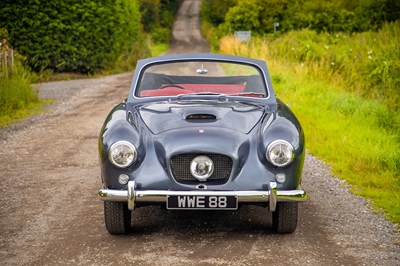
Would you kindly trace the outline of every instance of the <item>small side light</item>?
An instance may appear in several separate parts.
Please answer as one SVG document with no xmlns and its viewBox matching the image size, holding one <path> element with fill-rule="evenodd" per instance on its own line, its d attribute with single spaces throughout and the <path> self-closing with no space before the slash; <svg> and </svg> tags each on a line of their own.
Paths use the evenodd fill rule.
<svg viewBox="0 0 400 266">
<path fill-rule="evenodd" d="M 286 175 L 283 173 L 278 173 L 275 178 L 277 182 L 281 184 L 285 182 L 286 180 Z"/>
<path fill-rule="evenodd" d="M 129 180 L 129 176 L 125 174 L 121 174 L 120 176 L 119 174 L 118 180 L 121 185 L 125 185 L 127 184 Z"/>
</svg>

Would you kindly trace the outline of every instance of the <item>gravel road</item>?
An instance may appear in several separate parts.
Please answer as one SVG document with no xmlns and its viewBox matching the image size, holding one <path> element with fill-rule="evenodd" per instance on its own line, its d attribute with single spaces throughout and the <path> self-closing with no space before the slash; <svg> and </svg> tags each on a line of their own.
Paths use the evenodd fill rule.
<svg viewBox="0 0 400 266">
<path fill-rule="evenodd" d="M 400 247 L 394 225 L 372 212 L 367 201 L 350 193 L 346 183 L 331 175 L 329 167 L 310 154 L 307 155 L 303 175 L 303 186 L 309 194 L 309 200 L 300 206 L 299 226 L 296 232 L 290 235 L 275 235 L 271 227 L 271 216 L 264 207 L 245 207 L 235 212 L 213 212 L 169 211 L 156 207 L 145 207 L 133 211 L 132 225 L 134 229 L 131 234 L 124 236 L 112 236 L 107 233 L 103 220 L 103 205 L 97 198 L 96 192 L 100 185 L 97 146 L 97 137 L 106 115 L 115 104 L 126 98 L 133 73 L 127 73 L 94 79 L 42 83 L 40 93 L 41 97 L 58 99 L 46 115 L 36 116 L 0 130 L 0 265 L 226 265 L 400 265 Z M 170 53 L 197 52 L 210 51 L 199 31 L 199 0 L 186 0 L 183 4 L 177 17 Z"/>
</svg>

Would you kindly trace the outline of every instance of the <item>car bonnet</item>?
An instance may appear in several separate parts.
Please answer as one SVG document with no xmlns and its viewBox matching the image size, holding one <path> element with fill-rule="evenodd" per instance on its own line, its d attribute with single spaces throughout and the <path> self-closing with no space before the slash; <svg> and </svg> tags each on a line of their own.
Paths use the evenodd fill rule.
<svg viewBox="0 0 400 266">
<path fill-rule="evenodd" d="M 168 102 L 162 102 L 152 103 L 139 107 L 139 112 L 142 119 L 149 129 L 155 134 L 159 134 L 171 130 L 190 127 L 216 127 L 229 129 L 240 132 L 244 134 L 248 134 L 260 120 L 265 110 L 260 106 L 238 102 L 218 102 L 208 101 L 202 102 L 198 101 L 178 102 Z"/>
</svg>

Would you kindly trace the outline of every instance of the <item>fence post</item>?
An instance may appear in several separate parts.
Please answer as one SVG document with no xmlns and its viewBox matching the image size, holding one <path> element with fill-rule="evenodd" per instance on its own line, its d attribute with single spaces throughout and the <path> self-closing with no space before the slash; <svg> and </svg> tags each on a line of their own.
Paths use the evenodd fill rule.
<svg viewBox="0 0 400 266">
<path fill-rule="evenodd" d="M 0 53 L 0 77 L 5 76 L 7 80 L 9 78 L 9 74 L 13 74 L 15 72 L 15 68 L 14 55 L 13 49 L 7 49 L 9 50 L 4 50 L 1 52 Z"/>
<path fill-rule="evenodd" d="M 2 74 L 3 70 L 2 65 L 3 64 L 2 60 L 3 54 L 0 50 L 0 77 L 3 76 L 3 72 Z"/>
<path fill-rule="evenodd" d="M 14 56 L 13 49 L 9 50 L 11 51 L 11 72 L 14 73 Z"/>
<path fill-rule="evenodd" d="M 5 56 L 4 55 L 5 61 L 5 69 L 6 79 L 8 79 L 8 68 L 7 61 L 8 53 L 6 50 L 4 54 Z"/>
</svg>

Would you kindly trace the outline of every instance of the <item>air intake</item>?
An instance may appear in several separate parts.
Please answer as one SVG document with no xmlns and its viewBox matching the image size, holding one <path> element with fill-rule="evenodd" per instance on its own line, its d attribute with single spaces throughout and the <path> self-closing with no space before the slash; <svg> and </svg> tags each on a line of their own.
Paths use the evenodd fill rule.
<svg viewBox="0 0 400 266">
<path fill-rule="evenodd" d="M 216 120 L 216 116 L 211 114 L 191 114 L 186 116 L 186 120 Z"/>
</svg>

